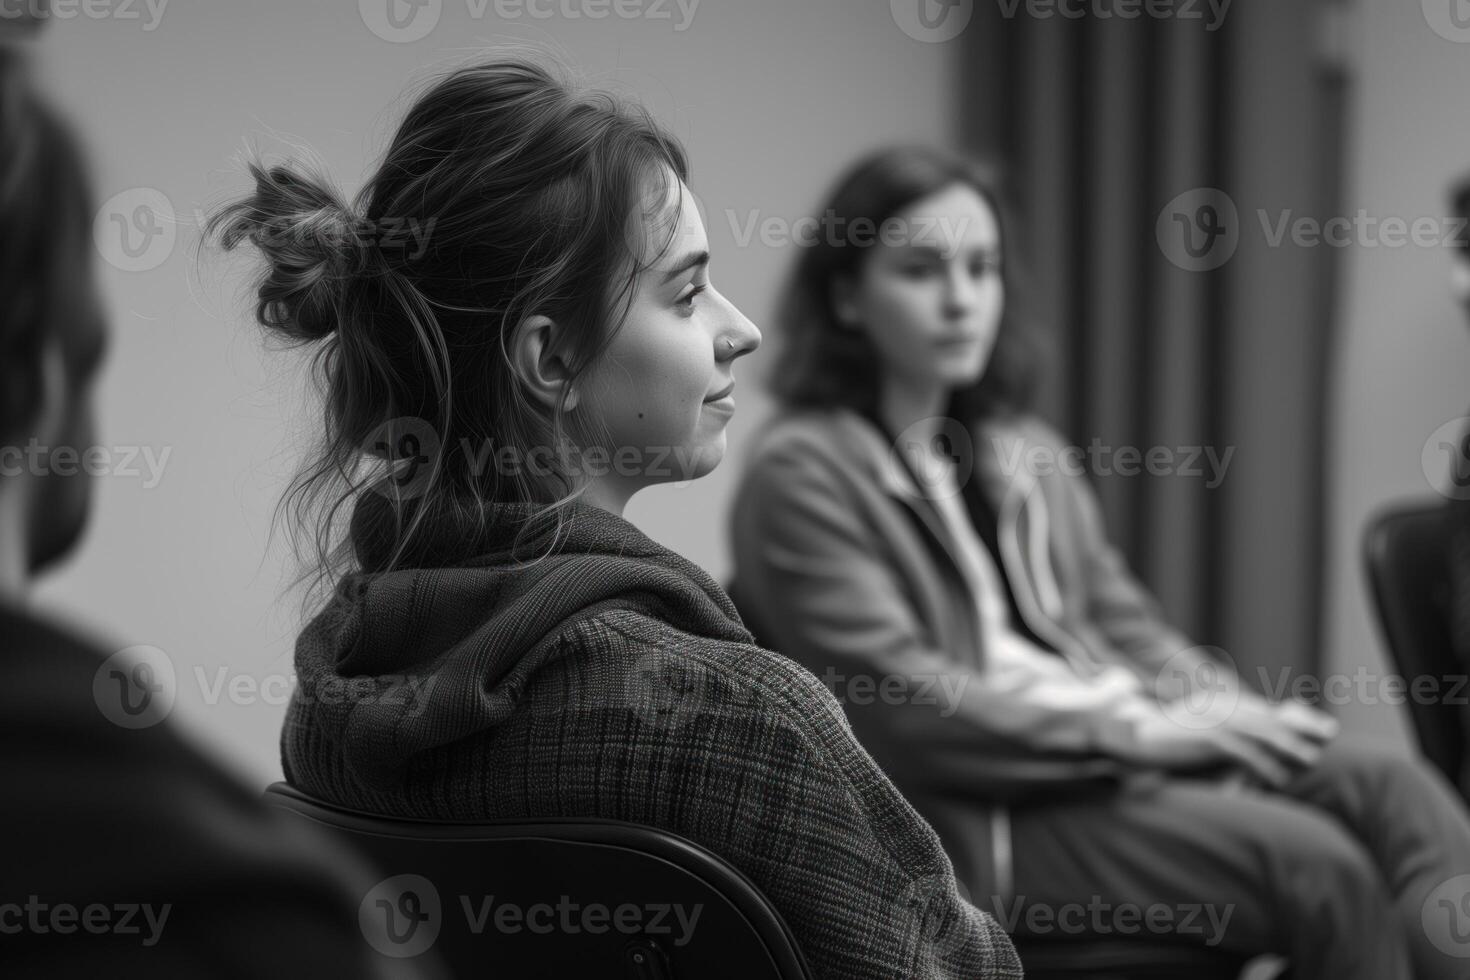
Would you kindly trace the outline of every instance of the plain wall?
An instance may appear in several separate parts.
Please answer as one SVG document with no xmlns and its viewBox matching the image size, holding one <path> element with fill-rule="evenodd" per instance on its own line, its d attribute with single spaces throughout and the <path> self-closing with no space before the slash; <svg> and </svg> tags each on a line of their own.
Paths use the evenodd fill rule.
<svg viewBox="0 0 1470 980">
<path fill-rule="evenodd" d="M 368 29 L 356 3 L 203 2 L 169 4 L 152 31 L 144 4 L 129 5 L 141 18 L 54 20 L 35 46 L 45 82 L 92 147 L 98 204 L 122 192 L 125 220 L 143 187 L 163 193 L 179 215 L 176 244 L 160 266 L 138 272 L 99 262 L 112 322 L 112 350 L 99 388 L 100 444 L 170 453 L 156 487 L 121 472 L 96 479 L 92 526 L 80 552 L 37 592 L 41 603 L 95 629 L 109 647 L 158 646 L 175 664 L 179 696 L 172 716 L 247 777 L 261 784 L 279 776 L 278 738 L 299 616 L 298 594 L 284 591 L 295 567 L 280 536 L 268 550 L 272 510 L 317 420 L 316 404 L 302 396 L 305 354 L 268 350 L 251 321 L 241 261 L 207 253 L 197 262 L 197 212 L 247 188 L 240 162 L 248 145 L 275 155 L 302 147 L 320 158 L 351 195 L 384 147 L 403 108 L 405 87 L 420 86 L 442 66 L 488 54 L 501 44 L 550 46 L 594 82 L 639 97 L 688 147 L 713 249 L 712 279 L 757 325 L 765 325 L 792 250 L 779 244 L 738 246 L 727 210 L 742 229 L 751 212 L 789 222 L 813 209 L 839 168 L 864 149 L 889 140 L 949 141 L 958 96 L 952 44 L 925 43 L 901 31 L 887 3 L 843 0 L 701 0 L 688 21 L 673 0 L 647 0 L 638 19 L 498 18 L 494 2 L 478 20 L 468 0 L 444 0 L 436 29 L 411 44 L 385 41 Z M 725 514 L 742 446 L 768 406 L 756 382 L 766 348 L 737 363 L 739 413 L 731 426 L 726 463 L 700 482 L 648 490 L 629 504 L 628 519 L 721 578 L 728 574 Z M 116 255 L 105 213 L 99 253 Z"/>
<path fill-rule="evenodd" d="M 1350 696 L 1337 708 L 1346 725 L 1396 738 L 1406 738 L 1406 710 L 1377 692 L 1360 698 L 1354 676 L 1362 669 L 1373 693 L 1388 666 L 1367 591 L 1361 561 L 1363 529 L 1371 514 L 1383 505 L 1400 500 L 1441 501 L 1430 485 L 1448 470 L 1443 455 L 1426 466 L 1421 457 L 1426 442 L 1445 422 L 1465 416 L 1470 402 L 1470 355 L 1465 318 L 1448 297 L 1448 251 L 1411 245 L 1399 247 L 1349 247 L 1342 257 L 1339 331 L 1336 340 L 1329 452 L 1329 540 L 1324 662 L 1327 670 L 1353 682 Z M 1446 216 L 1446 185 L 1470 169 L 1470 130 L 1464 114 L 1464 93 L 1470 92 L 1470 35 L 1453 41 L 1432 30 L 1429 16 L 1438 1 L 1362 0 L 1349 33 L 1354 74 L 1348 148 L 1347 216 L 1363 209 L 1374 219 Z"/>
</svg>

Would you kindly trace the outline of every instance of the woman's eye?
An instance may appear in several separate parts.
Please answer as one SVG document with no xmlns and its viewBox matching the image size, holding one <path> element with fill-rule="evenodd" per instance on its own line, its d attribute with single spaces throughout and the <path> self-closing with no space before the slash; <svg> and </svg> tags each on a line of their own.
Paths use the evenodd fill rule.
<svg viewBox="0 0 1470 980">
<path fill-rule="evenodd" d="M 676 305 L 683 309 L 692 311 L 695 297 L 704 292 L 707 287 L 706 285 L 695 285 L 685 294 L 676 301 Z"/>
</svg>

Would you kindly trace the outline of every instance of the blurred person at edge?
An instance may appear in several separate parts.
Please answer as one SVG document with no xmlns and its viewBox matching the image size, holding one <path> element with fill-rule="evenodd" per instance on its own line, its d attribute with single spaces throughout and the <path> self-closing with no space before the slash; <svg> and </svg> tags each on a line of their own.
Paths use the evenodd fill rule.
<svg viewBox="0 0 1470 980">
<path fill-rule="evenodd" d="M 267 807 L 147 711 L 145 677 L 108 658 L 105 644 L 30 606 L 33 579 L 72 553 L 89 518 L 90 477 L 57 455 L 78 459 L 93 442 L 92 388 L 106 347 L 107 326 L 92 269 L 92 197 L 83 153 L 66 124 L 35 92 L 21 48 L 0 47 L 0 333 L 0 450 L 35 444 L 45 449 L 35 466 L 16 467 L 14 451 L 0 479 L 0 652 L 8 682 L 0 693 L 0 827 L 7 851 L 0 863 L 0 975 L 9 978 L 119 977 L 196 978 L 437 977 L 431 957 L 414 966 L 375 956 L 357 927 L 358 906 L 375 882 L 351 857 Z M 139 728 L 114 724 L 107 697 L 145 708 Z"/>
<path fill-rule="evenodd" d="M 1467 411 L 1458 446 L 1446 446 L 1453 496 L 1446 502 L 1446 514 L 1450 523 L 1449 552 L 1451 638 L 1462 671 L 1470 671 L 1470 411 Z M 1452 186 L 1449 196 L 1451 215 L 1460 226 L 1451 244 L 1449 285 L 1451 298 L 1470 322 L 1470 175 L 1466 175 Z M 1466 765 L 1458 776 L 1461 794 L 1470 800 L 1470 745 L 1466 745 Z M 1470 741 L 1470 707 L 1462 708 L 1462 728 Z"/>
<path fill-rule="evenodd" d="M 1035 337 L 1014 314 L 1003 203 L 989 175 L 968 161 L 919 146 L 880 151 L 853 166 L 818 213 L 845 227 L 892 228 L 886 236 L 820 236 L 800 253 L 779 323 L 783 370 L 772 375 L 783 412 L 752 448 L 732 516 L 737 601 L 760 642 L 852 687 L 846 709 L 859 738 L 942 837 L 962 882 L 1002 920 L 1014 901 L 1056 910 L 1091 895 L 1113 908 L 1167 904 L 1216 910 L 1219 929 L 1179 929 L 1177 938 L 1247 954 L 1283 953 L 1299 979 L 1463 977 L 1463 968 L 1420 923 L 1439 886 L 1470 870 L 1470 818 L 1449 786 L 1423 762 L 1341 734 L 1333 718 L 1303 703 L 1271 703 L 1246 687 L 1231 665 L 1177 633 L 1104 535 L 1099 507 L 1085 476 L 1059 466 L 1013 465 L 1032 458 L 1060 459 L 1066 440 L 1027 408 Z M 1051 766 L 1050 795 L 1027 805 L 1019 763 Z M 1118 785 L 1094 785 L 1099 761 L 1119 769 Z M 856 696 L 865 677 L 868 691 L 899 683 L 894 697 Z M 1020 910 L 1012 935 L 1025 935 L 1032 917 Z M 966 445 L 973 447 L 973 469 L 961 470 Z"/>
</svg>

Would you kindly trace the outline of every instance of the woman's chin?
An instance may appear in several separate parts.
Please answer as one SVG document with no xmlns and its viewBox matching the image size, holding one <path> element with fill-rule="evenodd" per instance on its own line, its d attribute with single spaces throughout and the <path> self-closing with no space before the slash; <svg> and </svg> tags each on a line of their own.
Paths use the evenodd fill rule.
<svg viewBox="0 0 1470 980">
<path fill-rule="evenodd" d="M 682 482 L 698 479 L 714 471 L 723 459 L 726 451 L 726 440 L 725 427 L 722 420 L 719 426 L 697 441 L 694 447 L 681 455 L 683 464 L 681 468 L 685 471 L 678 479 Z"/>
<path fill-rule="evenodd" d="M 939 374 L 941 383 L 953 388 L 964 388 L 977 384 L 983 375 L 988 362 L 988 356 L 979 356 L 962 362 L 949 361 L 940 367 Z"/>
</svg>

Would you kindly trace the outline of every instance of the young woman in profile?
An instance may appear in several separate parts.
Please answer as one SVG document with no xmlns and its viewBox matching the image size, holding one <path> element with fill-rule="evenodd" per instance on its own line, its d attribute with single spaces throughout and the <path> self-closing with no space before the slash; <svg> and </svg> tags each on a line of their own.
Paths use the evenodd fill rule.
<svg viewBox="0 0 1470 980">
<path fill-rule="evenodd" d="M 965 161 L 931 149 L 883 150 L 853 165 L 820 210 L 830 227 L 800 254 L 782 312 L 783 370 L 773 375 L 784 412 L 752 449 L 734 509 L 733 534 L 739 602 L 759 641 L 837 682 L 858 737 L 942 837 L 958 873 L 983 907 L 1006 915 L 1024 938 L 1038 906 L 1052 927 L 1091 899 L 1104 933 L 1152 934 L 1240 953 L 1287 954 L 1295 977 L 1379 980 L 1460 976 L 1443 914 L 1470 895 L 1470 819 L 1447 785 L 1419 761 L 1343 735 L 1329 716 L 1299 703 L 1268 703 L 1172 627 L 1107 539 L 1087 480 L 1061 464 L 1067 441 L 1028 409 L 1032 337 L 1013 314 L 1000 204 L 987 175 Z M 1140 931 L 1109 911 L 1161 907 L 1171 918 Z M 1149 773 L 1135 785 L 1110 787 L 1091 777 L 1106 770 Z"/>
<path fill-rule="evenodd" d="M 255 193 L 218 214 L 211 226 L 226 249 L 250 242 L 264 254 L 256 317 L 272 333 L 314 345 L 326 404 L 324 443 L 287 498 L 317 542 L 318 568 L 334 588 L 298 640 L 298 685 L 281 740 L 287 780 L 334 803 L 395 815 L 454 819 L 604 817 L 660 827 L 710 848 L 750 876 L 786 918 L 817 976 L 834 979 L 1019 977 L 1019 962 L 997 923 L 960 899 L 940 842 L 854 740 L 832 695 L 804 669 L 754 645 L 723 590 L 700 568 L 649 539 L 620 515 L 641 487 L 706 475 L 723 457 L 735 361 L 759 345 L 760 332 L 711 286 L 705 231 L 689 201 L 685 152 L 641 110 L 600 93 L 582 94 L 537 63 L 512 59 L 454 71 L 416 99 L 356 205 L 345 204 L 327 183 L 292 166 L 254 167 Z M 346 535 L 333 539 L 333 516 L 351 509 Z"/>
</svg>

